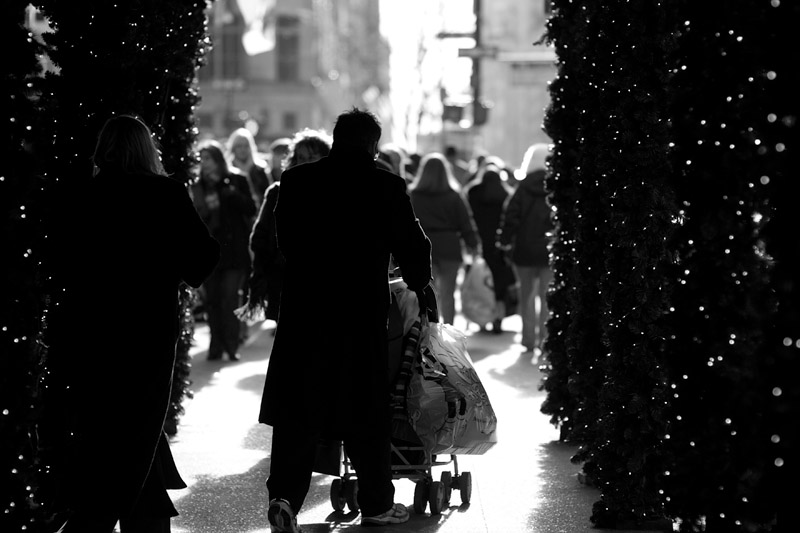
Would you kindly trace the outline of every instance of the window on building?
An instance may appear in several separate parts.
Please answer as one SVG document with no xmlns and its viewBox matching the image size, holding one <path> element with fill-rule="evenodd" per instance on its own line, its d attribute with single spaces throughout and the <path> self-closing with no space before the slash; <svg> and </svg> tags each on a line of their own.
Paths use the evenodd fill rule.
<svg viewBox="0 0 800 533">
<path fill-rule="evenodd" d="M 277 77 L 279 81 L 297 81 L 299 77 L 300 47 L 300 22 L 298 17 L 294 16 L 278 16 L 276 26 Z"/>
</svg>

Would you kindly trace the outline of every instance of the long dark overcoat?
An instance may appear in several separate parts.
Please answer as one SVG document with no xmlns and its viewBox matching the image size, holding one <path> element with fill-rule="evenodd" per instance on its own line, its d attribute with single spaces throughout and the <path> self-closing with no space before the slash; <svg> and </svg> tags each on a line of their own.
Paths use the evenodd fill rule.
<svg viewBox="0 0 800 533">
<path fill-rule="evenodd" d="M 355 420 L 373 420 L 388 413 L 389 390 L 387 324 L 390 295 L 388 276 L 390 254 L 394 256 L 410 289 L 422 291 L 431 279 L 430 244 L 415 216 L 403 178 L 378 168 L 366 152 L 348 152 L 335 145 L 329 156 L 318 161 L 293 167 L 282 174 L 280 194 L 275 211 L 278 245 L 286 260 L 286 266 L 278 326 L 267 373 L 259 420 L 273 426 L 287 420 L 306 422 L 328 433 L 346 429 Z"/>
<path fill-rule="evenodd" d="M 52 338 L 48 361 L 52 378 L 47 409 L 51 441 L 55 449 L 57 478 L 70 506 L 128 515 L 137 500 L 151 465 L 156 464 L 160 473 L 181 483 L 162 431 L 169 403 L 179 330 L 179 287 L 182 281 L 197 288 L 211 272 L 219 259 L 219 247 L 196 212 L 184 185 L 166 176 L 102 172 L 78 188 L 74 198 L 59 207 L 60 219 L 55 221 L 53 232 L 56 267 L 55 285 L 64 287 L 51 320 Z"/>
</svg>

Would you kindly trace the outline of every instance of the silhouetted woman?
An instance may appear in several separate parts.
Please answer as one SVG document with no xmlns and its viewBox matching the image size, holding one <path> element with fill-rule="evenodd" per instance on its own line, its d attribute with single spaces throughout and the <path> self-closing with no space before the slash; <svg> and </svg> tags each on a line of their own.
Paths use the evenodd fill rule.
<svg viewBox="0 0 800 533">
<path fill-rule="evenodd" d="M 63 290 L 50 321 L 52 337 L 48 360 L 52 380 L 46 405 L 55 445 L 54 473 L 70 513 L 64 533 L 111 533 L 119 520 L 122 533 L 169 532 L 171 517 L 178 514 L 165 489 L 186 487 L 176 470 L 163 428 L 169 402 L 179 329 L 179 286 L 184 282 L 197 288 L 211 272 L 219 257 L 219 247 L 198 215 L 183 183 L 166 176 L 148 126 L 135 117 L 125 115 L 110 118 L 101 130 L 93 157 L 96 174 L 79 184 L 74 198 L 62 200 L 54 225 L 57 280 L 63 282 Z"/>
</svg>

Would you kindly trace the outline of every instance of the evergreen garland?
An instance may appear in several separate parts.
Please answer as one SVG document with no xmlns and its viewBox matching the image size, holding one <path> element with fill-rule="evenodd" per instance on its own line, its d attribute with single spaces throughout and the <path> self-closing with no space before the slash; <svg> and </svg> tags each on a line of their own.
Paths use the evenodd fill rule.
<svg viewBox="0 0 800 533">
<path fill-rule="evenodd" d="M 38 161 L 34 152 L 42 121 L 39 116 L 37 93 L 41 68 L 38 58 L 44 48 L 25 27 L 27 1 L 11 0 L 4 3 L 0 23 L 0 41 L 5 52 L 0 112 L 3 164 L 0 174 L 0 245 L 2 256 L 0 263 L 0 292 L 2 299 L 0 310 L 0 450 L 0 531 L 40 531 L 49 510 L 38 494 L 47 469 L 37 454 L 36 424 L 42 409 L 43 365 L 48 352 L 42 338 L 47 308 L 43 287 L 42 260 L 45 234 L 42 224 L 46 183 L 40 175 Z"/>
<path fill-rule="evenodd" d="M 573 37 L 586 32 L 585 6 L 570 2 L 555 6 L 556 14 L 549 20 L 546 39 L 554 44 L 559 58 L 558 76 L 551 86 L 552 101 L 546 113 L 545 129 L 555 143 L 547 187 L 552 190 L 550 201 L 554 208 L 555 232 L 551 250 L 554 273 L 553 289 L 548 296 L 551 309 L 548 338 L 545 347 L 549 364 L 544 368 L 545 378 L 542 387 L 549 392 L 541 410 L 561 425 L 563 440 L 579 443 L 591 442 L 594 437 L 598 415 L 596 396 L 602 384 L 602 376 L 593 370 L 605 352 L 601 343 L 601 325 L 596 311 L 602 304 L 597 290 L 602 263 L 603 238 L 594 221 L 598 219 L 597 212 L 601 208 L 595 182 L 587 178 L 591 165 L 584 135 L 587 93 L 575 81 L 586 67 L 587 41 Z"/>
<path fill-rule="evenodd" d="M 785 436 L 796 445 L 796 420 L 791 426 L 781 419 L 780 404 L 797 414 L 797 387 L 786 380 L 788 369 L 797 370 L 797 346 L 784 346 L 784 340 L 800 338 L 796 294 L 791 278 L 797 278 L 797 239 L 784 238 L 797 232 L 796 206 L 774 209 L 788 194 L 797 193 L 796 172 L 790 174 L 785 147 L 797 134 L 795 124 L 796 95 L 789 91 L 792 75 L 797 89 L 796 65 L 778 64 L 786 49 L 797 45 L 787 37 L 794 31 L 788 21 L 798 22 L 798 8 L 781 3 L 736 1 L 719 10 L 695 10 L 684 4 L 672 91 L 676 96 L 674 120 L 676 183 L 684 220 L 673 244 L 681 259 L 671 321 L 676 333 L 669 344 L 672 389 L 669 475 L 664 478 L 668 512 L 679 520 L 682 531 L 773 531 L 778 498 L 776 460 L 784 455 L 773 440 Z M 795 404 L 773 397 L 774 388 L 794 393 Z M 772 250 L 789 261 L 771 266 Z"/>
<path fill-rule="evenodd" d="M 51 0 L 36 2 L 56 32 L 45 35 L 46 47 L 36 41 L 25 26 L 27 1 L 11 0 L 4 5 L 0 35 L 8 53 L 3 74 L 1 131 L 8 142 L 3 144 L 4 164 L 0 180 L 0 204 L 2 216 L 2 249 L 7 252 L 2 263 L 3 302 L 0 327 L 0 462 L 1 531 L 52 531 L 57 509 L 53 508 L 47 489 L 48 456 L 38 439 L 37 426 L 42 416 L 42 394 L 47 385 L 47 311 L 58 305 L 59 277 L 56 258 L 49 257 L 46 243 L 49 206 L 74 186 L 75 181 L 91 175 L 90 158 L 99 129 L 108 117 L 118 113 L 134 113 L 150 124 L 161 146 L 165 169 L 180 181 L 189 182 L 195 160 L 193 146 L 197 133 L 193 114 L 198 101 L 195 73 L 208 46 L 204 1 L 84 2 L 80 7 Z M 187 286 L 181 289 L 181 328 L 169 421 L 174 428 L 182 411 L 181 402 L 188 392 L 193 320 L 190 308 L 194 295 Z M 45 51 L 61 70 L 42 77 L 38 59 Z"/>
</svg>

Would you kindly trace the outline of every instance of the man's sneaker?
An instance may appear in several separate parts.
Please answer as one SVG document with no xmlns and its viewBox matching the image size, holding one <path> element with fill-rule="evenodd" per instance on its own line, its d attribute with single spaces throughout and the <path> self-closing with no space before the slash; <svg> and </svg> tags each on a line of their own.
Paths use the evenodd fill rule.
<svg viewBox="0 0 800 533">
<path fill-rule="evenodd" d="M 271 533 L 302 533 L 298 526 L 295 514 L 292 510 L 290 505 L 286 500 L 280 499 L 274 499 L 270 502 L 267 514 Z"/>
<path fill-rule="evenodd" d="M 361 526 L 381 526 L 389 524 L 398 524 L 406 522 L 409 520 L 409 513 L 406 507 L 402 504 L 395 503 L 388 511 L 376 516 L 362 516 L 361 522 Z"/>
</svg>

